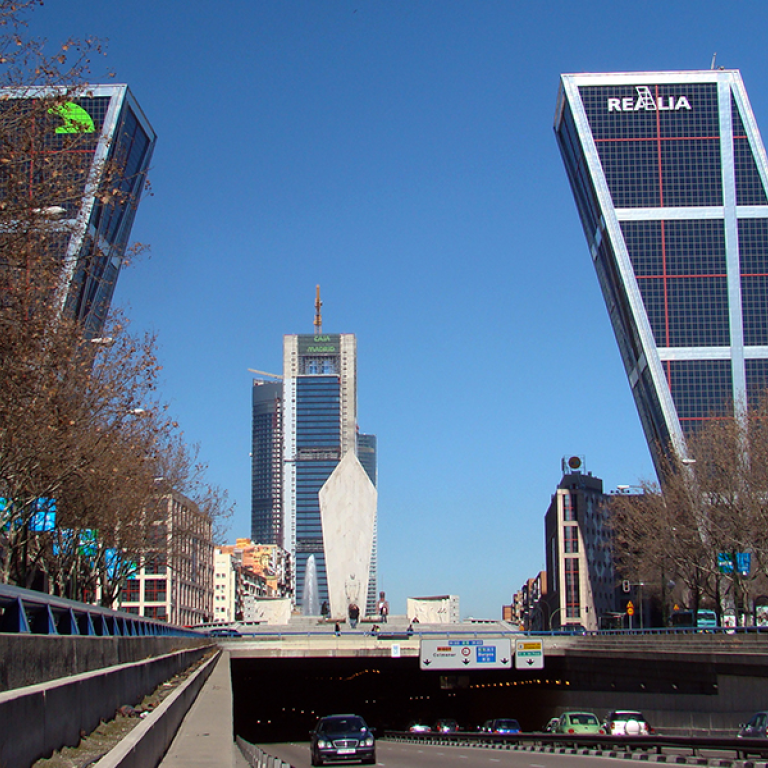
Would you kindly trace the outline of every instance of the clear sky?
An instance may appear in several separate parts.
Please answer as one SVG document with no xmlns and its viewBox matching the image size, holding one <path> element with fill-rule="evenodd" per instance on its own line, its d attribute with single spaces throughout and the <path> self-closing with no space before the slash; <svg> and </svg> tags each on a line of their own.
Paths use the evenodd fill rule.
<svg viewBox="0 0 768 768">
<path fill-rule="evenodd" d="M 32 32 L 56 42 L 67 35 L 94 35 L 108 40 L 108 56 L 95 64 L 93 81 L 103 81 L 107 66 L 129 85 L 159 136 L 151 173 L 153 196 L 143 198 L 132 235 L 151 246 L 151 255 L 121 274 L 114 301 L 133 318 L 132 331 L 154 330 L 159 334 L 164 398 L 209 467 L 209 480 L 228 490 L 237 507 L 229 537 L 250 536 L 250 399 L 253 368 L 280 373 L 283 333 L 312 333 L 315 285 L 322 285 L 324 332 L 358 335 L 359 429 L 379 436 L 379 579 L 395 613 L 404 613 L 406 596 L 458 594 L 463 616 L 497 618 L 517 588 L 544 567 L 544 514 L 559 480 L 563 456 L 580 455 L 607 490 L 653 477 L 652 466 L 552 130 L 560 72 L 709 69 L 715 52 L 717 65 L 741 70 L 759 126 L 768 131 L 768 6 L 764 1 L 522 2 L 491 0 L 232 0 L 218 3 L 171 0 L 47 0 L 30 18 Z"/>
</svg>

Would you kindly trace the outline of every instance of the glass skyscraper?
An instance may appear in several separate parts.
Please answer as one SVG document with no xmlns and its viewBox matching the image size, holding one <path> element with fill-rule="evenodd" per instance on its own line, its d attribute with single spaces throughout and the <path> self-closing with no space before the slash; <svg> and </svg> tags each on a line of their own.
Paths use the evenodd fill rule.
<svg viewBox="0 0 768 768">
<path fill-rule="evenodd" d="M 362 466 L 374 486 L 377 486 L 377 436 L 370 434 L 358 433 L 357 440 L 357 455 Z M 378 559 L 377 555 L 378 547 L 378 519 L 374 527 L 373 546 L 371 560 L 368 593 L 366 599 L 366 614 L 371 615 L 377 614 L 376 607 L 378 596 L 378 580 L 377 576 L 378 566 Z"/>
<path fill-rule="evenodd" d="M 768 381 L 768 167 L 765 150 L 738 70 L 708 70 L 704 71 L 562 75 L 555 119 L 555 132 L 628 378 L 651 452 L 658 466 L 658 449 L 670 445 L 685 455 L 685 436 L 714 415 L 755 403 Z"/>
<path fill-rule="evenodd" d="M 10 205 L 19 200 L 35 201 L 34 206 L 45 219 L 48 246 L 62 265 L 63 306 L 67 314 L 83 322 L 86 335 L 92 337 L 100 334 L 108 312 L 118 275 L 124 259 L 136 210 L 146 181 L 146 175 L 157 136 L 127 86 L 116 85 L 86 85 L 75 89 L 22 87 L 0 89 L 0 121 L 2 125 L 4 153 L 25 164 L 27 174 L 0 173 L 0 190 L 5 201 Z M 50 182 L 54 171 L 67 183 Z M 58 166 L 51 171 L 53 157 Z M 14 130 L 20 124 L 24 130 Z"/>
<path fill-rule="evenodd" d="M 371 483 L 375 488 L 377 471 L 376 436 L 357 432 L 357 413 L 356 339 L 353 334 L 318 334 L 314 335 L 285 335 L 283 349 L 283 373 L 281 383 L 254 379 L 252 401 L 252 539 L 259 544 L 276 544 L 291 555 L 290 585 L 295 605 L 303 608 L 308 563 L 313 557 L 316 575 L 315 594 L 321 603 L 329 599 L 325 539 L 319 493 L 350 450 L 357 458 Z M 374 533 L 369 572 L 366 612 L 373 613 L 376 592 L 377 550 L 374 519 Z M 348 523 L 355 526 L 354 512 Z"/>
<path fill-rule="evenodd" d="M 251 538 L 260 544 L 282 546 L 283 534 L 282 493 L 282 383 L 254 380 L 252 396 L 252 448 L 251 455 L 252 489 Z"/>
<path fill-rule="evenodd" d="M 328 598 L 328 590 L 319 497 L 320 490 L 348 451 L 357 452 L 357 403 L 356 340 L 354 334 L 323 334 L 319 335 L 288 335 L 284 337 L 283 390 L 284 436 L 283 440 L 284 480 L 284 548 L 291 552 L 293 558 L 294 598 L 299 603 L 304 595 L 307 561 L 314 555 L 317 577 L 317 593 L 321 602 Z"/>
</svg>

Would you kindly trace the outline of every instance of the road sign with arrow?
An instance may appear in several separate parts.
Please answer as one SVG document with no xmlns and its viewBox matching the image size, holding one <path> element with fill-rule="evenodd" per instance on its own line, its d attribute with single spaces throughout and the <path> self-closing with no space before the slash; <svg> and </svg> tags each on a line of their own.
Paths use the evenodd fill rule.
<svg viewBox="0 0 768 768">
<path fill-rule="evenodd" d="M 543 640 L 539 639 L 524 638 L 526 639 L 516 639 L 515 658 L 515 669 L 544 669 L 544 647 Z"/>
<path fill-rule="evenodd" d="M 500 638 L 494 639 L 449 639 L 445 638 L 440 640 L 422 639 L 420 645 L 420 668 L 424 670 L 495 669 L 508 669 L 512 666 L 511 643 L 509 639 Z"/>
</svg>

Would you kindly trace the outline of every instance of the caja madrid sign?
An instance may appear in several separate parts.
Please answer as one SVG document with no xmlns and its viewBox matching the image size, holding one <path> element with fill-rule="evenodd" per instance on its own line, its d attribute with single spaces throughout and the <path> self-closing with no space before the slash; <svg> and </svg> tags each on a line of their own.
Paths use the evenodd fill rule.
<svg viewBox="0 0 768 768">
<path fill-rule="evenodd" d="M 648 86 L 636 86 L 636 97 L 610 98 L 606 99 L 608 112 L 666 111 L 693 110 L 687 96 L 663 96 L 655 97 Z"/>
</svg>

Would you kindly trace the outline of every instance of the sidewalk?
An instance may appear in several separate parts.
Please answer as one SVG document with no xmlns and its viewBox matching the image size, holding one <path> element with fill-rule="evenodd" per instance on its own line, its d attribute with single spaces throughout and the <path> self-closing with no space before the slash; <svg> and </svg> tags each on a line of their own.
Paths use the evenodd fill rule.
<svg viewBox="0 0 768 768">
<path fill-rule="evenodd" d="M 232 700 L 229 657 L 228 652 L 222 652 L 215 668 L 184 719 L 159 768 L 220 768 L 247 768 L 248 764 L 234 743 Z"/>
</svg>

